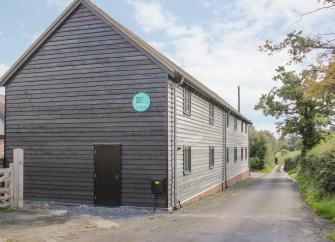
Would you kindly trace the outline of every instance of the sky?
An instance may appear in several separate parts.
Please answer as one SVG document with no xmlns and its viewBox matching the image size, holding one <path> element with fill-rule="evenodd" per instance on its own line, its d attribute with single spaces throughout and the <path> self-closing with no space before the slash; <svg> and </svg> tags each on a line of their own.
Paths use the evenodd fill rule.
<svg viewBox="0 0 335 242">
<path fill-rule="evenodd" d="M 290 31 L 297 29 L 302 30 L 308 34 L 326 33 L 334 30 L 335 22 L 334 11 L 325 10 L 306 16 L 300 20 L 300 15 L 320 7 L 321 3 L 316 0 L 241 0 L 237 1 L 229 0 L 91 0 L 110 15 L 171 59 L 226 100 L 233 106 L 237 108 L 237 85 L 241 86 L 241 113 L 252 121 L 256 128 L 268 130 L 275 132 L 275 119 L 263 116 L 262 111 L 254 111 L 254 106 L 261 95 L 268 92 L 276 84 L 272 79 L 275 73 L 276 66 L 286 64 L 288 56 L 285 52 L 269 56 L 259 51 L 258 47 L 268 40 L 279 41 Z M 72 0 L 13 0 L 0 2 L 0 76 L 10 67 L 66 7 Z M 0 92 L 4 92 L 3 87 Z"/>
</svg>

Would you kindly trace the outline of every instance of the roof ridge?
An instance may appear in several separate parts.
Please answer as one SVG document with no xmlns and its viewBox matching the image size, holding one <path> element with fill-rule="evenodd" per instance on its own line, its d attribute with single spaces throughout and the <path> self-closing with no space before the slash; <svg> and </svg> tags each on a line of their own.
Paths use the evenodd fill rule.
<svg viewBox="0 0 335 242">
<path fill-rule="evenodd" d="M 104 22 L 117 30 L 120 34 L 131 42 L 142 51 L 151 57 L 153 61 L 169 73 L 173 78 L 177 75 L 185 77 L 187 82 L 199 89 L 210 98 L 231 110 L 234 114 L 247 122 L 252 123 L 221 97 L 187 72 L 171 60 L 124 26 L 89 0 L 74 0 L 52 23 L 42 34 L 15 63 L 0 79 L 0 85 L 4 86 L 16 72 L 29 58 L 48 38 L 72 13 L 78 7 L 82 4 L 89 8 L 92 12 L 100 17 Z"/>
</svg>

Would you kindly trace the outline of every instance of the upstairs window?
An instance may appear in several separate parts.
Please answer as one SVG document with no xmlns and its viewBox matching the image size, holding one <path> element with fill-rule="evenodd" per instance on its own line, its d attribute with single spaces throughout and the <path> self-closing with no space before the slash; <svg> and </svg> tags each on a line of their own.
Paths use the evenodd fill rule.
<svg viewBox="0 0 335 242">
<path fill-rule="evenodd" d="M 230 116 L 227 112 L 226 117 L 226 126 L 229 127 L 229 120 Z"/>
<path fill-rule="evenodd" d="M 189 115 L 191 115 L 191 92 L 189 88 L 185 87 L 184 88 L 184 114 Z"/>
<path fill-rule="evenodd" d="M 226 162 L 229 163 L 229 149 L 227 146 L 226 151 Z"/>
<path fill-rule="evenodd" d="M 245 124 L 245 133 L 249 132 L 248 131 L 247 128 L 248 130 L 248 126 L 246 122 Z"/>
<path fill-rule="evenodd" d="M 234 117 L 234 130 L 237 130 L 237 119 L 238 118 Z"/>
<path fill-rule="evenodd" d="M 213 103 L 209 103 L 209 122 L 210 124 L 214 124 L 214 104 Z"/>
<path fill-rule="evenodd" d="M 234 147 L 234 162 L 237 162 L 237 147 Z"/>
<path fill-rule="evenodd" d="M 241 148 L 241 161 L 245 160 L 244 159 L 243 155 L 245 155 L 243 153 L 243 151 L 244 153 L 243 148 Z"/>
<path fill-rule="evenodd" d="M 184 175 L 190 174 L 191 172 L 191 147 L 189 146 L 185 146 L 184 149 L 184 161 L 183 159 L 184 167 Z"/>
<path fill-rule="evenodd" d="M 209 148 L 209 167 L 210 169 L 214 168 L 214 148 L 215 147 L 211 146 Z"/>
<path fill-rule="evenodd" d="M 244 123 L 245 122 L 241 121 L 241 131 L 243 134 L 244 127 Z"/>
</svg>

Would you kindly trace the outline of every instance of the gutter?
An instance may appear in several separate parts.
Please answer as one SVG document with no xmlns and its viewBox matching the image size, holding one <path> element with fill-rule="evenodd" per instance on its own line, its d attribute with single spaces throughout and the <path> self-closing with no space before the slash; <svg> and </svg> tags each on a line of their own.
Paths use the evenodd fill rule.
<svg viewBox="0 0 335 242">
<path fill-rule="evenodd" d="M 238 117 L 247 123 L 252 125 L 252 122 L 246 118 L 242 115 L 230 105 L 224 101 L 221 100 L 208 93 L 207 92 L 202 90 L 202 88 L 197 86 L 192 80 L 184 80 L 187 78 L 183 74 L 175 72 L 174 76 L 175 80 L 180 80 L 179 84 L 178 82 L 176 83 L 180 85 L 183 84 L 185 82 L 191 87 L 209 99 L 213 101 L 218 104 L 225 109 L 229 109 L 229 113 L 233 113 L 236 117 Z M 217 97 L 218 95 L 214 93 Z"/>
<path fill-rule="evenodd" d="M 176 155 L 177 149 L 177 140 L 176 136 L 177 132 L 176 117 L 176 85 L 181 86 L 184 82 L 184 77 L 182 77 L 178 83 L 177 81 L 175 85 L 174 86 L 174 104 L 173 102 L 174 110 L 174 204 L 175 208 L 177 208 L 179 203 L 178 203 L 177 199 L 176 184 L 176 176 L 177 170 L 176 165 L 177 153 Z"/>
<path fill-rule="evenodd" d="M 227 116 L 229 119 L 229 114 L 231 113 L 229 109 L 228 112 L 226 114 L 225 122 L 224 127 L 225 131 L 224 144 L 225 149 L 224 154 L 225 154 L 224 163 L 224 179 L 225 189 L 227 186 Z"/>
</svg>

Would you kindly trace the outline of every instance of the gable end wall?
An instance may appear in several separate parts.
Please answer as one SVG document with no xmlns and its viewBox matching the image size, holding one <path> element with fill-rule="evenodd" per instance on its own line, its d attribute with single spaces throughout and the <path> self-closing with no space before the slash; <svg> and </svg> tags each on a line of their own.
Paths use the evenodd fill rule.
<svg viewBox="0 0 335 242">
<path fill-rule="evenodd" d="M 9 82 L 6 87 L 6 163 L 12 162 L 12 149 L 21 146 L 25 152 L 25 160 L 24 195 L 26 200 L 53 201 L 67 203 L 93 203 L 94 169 L 94 143 L 118 143 L 122 144 L 121 161 L 122 192 L 121 199 L 122 205 L 149 206 L 166 207 L 166 198 L 162 196 L 154 196 L 151 192 L 151 178 L 165 178 L 167 162 L 167 73 L 114 30 L 81 4 L 74 12 L 50 37 L 25 64 Z M 148 111 L 143 113 L 134 112 L 131 102 L 133 95 L 139 92 L 145 92 L 150 95 L 152 104 Z"/>
</svg>

